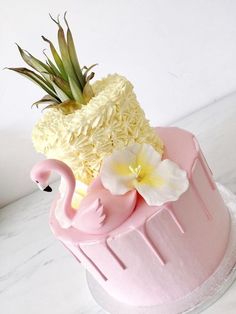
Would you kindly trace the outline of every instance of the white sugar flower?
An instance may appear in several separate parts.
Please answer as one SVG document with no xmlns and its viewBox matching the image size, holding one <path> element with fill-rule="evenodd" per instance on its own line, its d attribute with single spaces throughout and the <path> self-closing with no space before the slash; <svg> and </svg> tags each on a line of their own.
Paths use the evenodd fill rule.
<svg viewBox="0 0 236 314">
<path fill-rule="evenodd" d="M 186 172 L 180 168 L 177 164 L 170 160 L 166 159 L 162 161 L 160 153 L 155 150 L 152 145 L 135 143 L 121 150 L 116 150 L 109 156 L 104 159 L 101 169 L 101 179 L 102 183 L 112 194 L 121 195 L 133 189 L 136 189 L 149 206 L 159 206 L 167 202 L 177 200 L 187 189 L 189 185 Z"/>
</svg>

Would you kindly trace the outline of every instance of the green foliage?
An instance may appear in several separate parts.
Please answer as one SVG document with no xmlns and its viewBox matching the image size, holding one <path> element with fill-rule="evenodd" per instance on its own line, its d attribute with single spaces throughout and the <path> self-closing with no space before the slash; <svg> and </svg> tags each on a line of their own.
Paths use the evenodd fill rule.
<svg viewBox="0 0 236 314">
<path fill-rule="evenodd" d="M 24 67 L 16 68 L 7 68 L 26 77 L 42 88 L 46 93 L 48 94 L 32 105 L 38 107 L 39 104 L 50 104 L 45 108 L 63 108 L 63 113 L 68 114 L 86 104 L 94 95 L 92 88 L 89 82 L 94 77 L 94 72 L 90 72 L 91 70 L 96 64 L 89 67 L 84 67 L 81 69 L 75 47 L 73 37 L 66 18 L 66 12 L 64 15 L 64 20 L 67 30 L 66 35 L 58 17 L 56 21 L 50 14 L 51 19 L 57 24 L 58 28 L 57 37 L 58 39 L 59 53 L 51 41 L 42 35 L 42 39 L 49 44 L 50 49 L 52 56 L 52 60 L 44 53 L 47 61 L 43 62 L 36 58 L 28 52 L 17 45 L 19 51 L 22 58 L 28 66 L 30 66 L 33 70 Z"/>
</svg>

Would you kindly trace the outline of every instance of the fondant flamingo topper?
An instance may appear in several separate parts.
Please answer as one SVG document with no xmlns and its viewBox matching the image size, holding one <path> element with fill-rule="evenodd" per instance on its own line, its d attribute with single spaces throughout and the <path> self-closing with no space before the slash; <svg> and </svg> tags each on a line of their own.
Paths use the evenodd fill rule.
<svg viewBox="0 0 236 314">
<path fill-rule="evenodd" d="M 105 234 L 113 230 L 123 223 L 131 214 L 135 208 L 137 195 L 136 190 L 130 191 L 123 195 L 112 195 L 102 184 L 99 175 L 88 188 L 86 196 L 82 200 L 78 209 L 72 207 L 71 203 L 76 184 L 75 178 L 71 169 L 66 164 L 61 161 L 53 159 L 46 159 L 36 164 L 31 171 L 31 178 L 38 186 L 41 190 L 48 192 L 52 191 L 51 187 L 47 184 L 52 170 L 56 172 L 62 177 L 65 182 L 66 186 L 64 194 L 60 194 L 60 197 L 57 201 L 56 207 L 54 211 L 55 216 L 62 228 L 68 228 L 72 227 L 84 232 L 92 234 Z"/>
</svg>

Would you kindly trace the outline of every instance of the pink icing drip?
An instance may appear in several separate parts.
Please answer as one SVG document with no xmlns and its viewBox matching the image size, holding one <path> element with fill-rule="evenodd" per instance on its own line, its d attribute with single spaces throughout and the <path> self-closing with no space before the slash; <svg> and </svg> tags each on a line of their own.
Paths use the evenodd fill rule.
<svg viewBox="0 0 236 314">
<path fill-rule="evenodd" d="M 69 250 L 69 251 L 75 258 L 80 264 L 81 262 L 80 260 L 73 252 L 66 244 L 61 241 L 60 241 L 65 248 Z"/>
<path fill-rule="evenodd" d="M 109 280 L 108 279 L 98 267 L 92 260 L 83 250 L 78 243 L 77 247 L 80 252 L 87 261 L 96 271 L 102 278 L 105 281 Z"/>
<path fill-rule="evenodd" d="M 217 189 L 216 188 L 215 184 L 212 178 L 213 173 L 212 172 L 204 156 L 197 140 L 193 135 L 193 141 L 195 145 L 196 150 L 198 153 L 198 157 L 197 157 L 205 174 L 210 185 L 213 190 Z"/>
<path fill-rule="evenodd" d="M 211 174 L 212 173 L 211 170 L 208 165 L 201 151 L 199 153 L 199 159 L 198 159 L 205 174 L 208 180 L 210 187 L 211 185 L 212 190 L 215 190 L 216 188 L 215 184 L 212 179 L 211 175 L 209 174 L 209 170 Z"/>
<path fill-rule="evenodd" d="M 165 211 L 166 209 L 167 211 L 170 215 L 173 220 L 177 226 L 179 228 L 180 232 L 184 234 L 185 232 L 181 224 L 176 215 L 173 211 L 173 205 L 169 203 L 168 205 L 164 207 Z"/>
<path fill-rule="evenodd" d="M 201 204 L 201 207 L 206 215 L 208 220 L 211 220 L 212 218 L 212 216 L 208 209 L 199 192 L 193 180 L 192 179 L 191 177 L 189 180 L 191 183 L 193 190 L 195 193 Z"/>
<path fill-rule="evenodd" d="M 125 270 L 127 268 L 125 264 L 123 262 L 111 248 L 109 245 L 107 239 L 108 241 L 108 236 L 104 241 L 103 243 L 108 251 L 109 251 L 110 254 L 119 266 L 120 267 Z"/>
<path fill-rule="evenodd" d="M 143 225 L 140 226 L 136 229 L 138 232 L 142 237 L 146 243 L 147 245 L 153 253 L 157 258 L 163 267 L 165 264 L 165 262 L 163 258 L 154 245 L 152 241 L 148 235 L 146 229 L 146 220 Z"/>
</svg>

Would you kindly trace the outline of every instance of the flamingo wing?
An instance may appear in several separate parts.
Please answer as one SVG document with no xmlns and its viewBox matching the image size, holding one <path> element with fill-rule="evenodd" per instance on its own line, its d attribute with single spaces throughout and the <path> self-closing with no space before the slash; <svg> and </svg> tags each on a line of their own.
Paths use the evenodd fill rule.
<svg viewBox="0 0 236 314">
<path fill-rule="evenodd" d="M 103 225 L 105 223 L 106 215 L 104 211 L 104 207 L 100 199 L 101 198 L 97 198 L 85 209 L 81 208 L 75 215 L 73 219 L 72 226 L 76 228 L 77 229 L 87 232 L 100 229 Z"/>
</svg>

